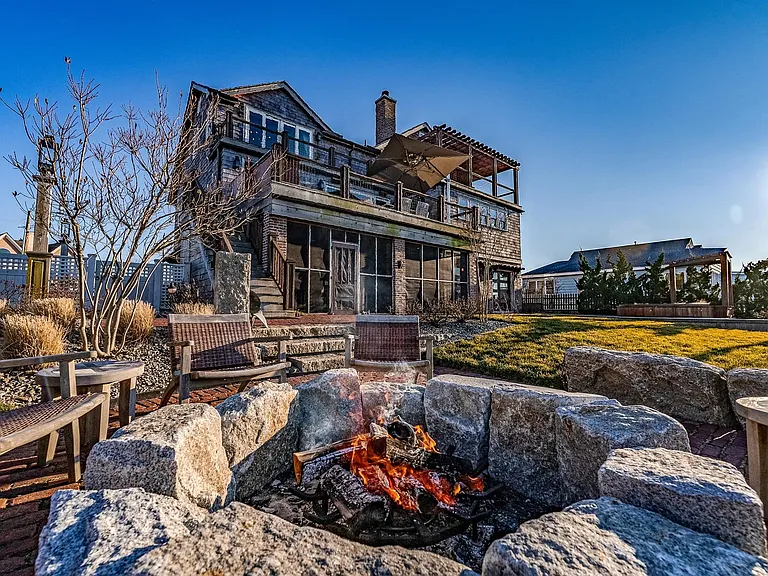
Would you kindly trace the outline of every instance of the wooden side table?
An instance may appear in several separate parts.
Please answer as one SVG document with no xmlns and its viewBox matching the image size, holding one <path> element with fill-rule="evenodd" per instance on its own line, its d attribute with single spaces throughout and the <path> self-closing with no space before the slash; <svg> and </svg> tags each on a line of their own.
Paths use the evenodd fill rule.
<svg viewBox="0 0 768 576">
<path fill-rule="evenodd" d="M 109 399 L 112 384 L 119 383 L 120 388 L 118 402 L 120 426 L 123 426 L 131 422 L 135 416 L 136 380 L 144 371 L 144 363 L 140 361 L 119 361 L 106 360 L 79 363 L 75 365 L 75 375 L 77 390 L 80 394 L 88 392 L 99 393 L 106 393 Z M 99 441 L 106 439 L 108 426 L 110 405 L 108 401 L 102 404 L 100 408 L 89 413 L 85 418 L 85 426 L 83 441 L 86 451 Z M 42 402 L 50 401 L 61 396 L 59 386 L 59 367 L 42 369 L 36 375 L 36 381 L 41 387 Z M 52 460 L 56 448 L 57 432 L 39 441 L 38 449 L 38 464 L 45 465 Z"/>
<path fill-rule="evenodd" d="M 748 483 L 755 490 L 765 506 L 768 506 L 768 397 L 747 397 L 736 400 L 736 411 L 746 419 L 746 426 L 748 461 Z"/>
</svg>

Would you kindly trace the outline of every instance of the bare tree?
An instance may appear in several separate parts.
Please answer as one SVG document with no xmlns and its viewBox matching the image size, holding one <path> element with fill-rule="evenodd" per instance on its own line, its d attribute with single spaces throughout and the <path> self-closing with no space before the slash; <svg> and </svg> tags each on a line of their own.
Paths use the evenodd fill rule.
<svg viewBox="0 0 768 576">
<path fill-rule="evenodd" d="M 80 334 L 84 347 L 96 350 L 101 357 L 112 354 L 125 346 L 125 330 L 118 330 L 124 300 L 142 290 L 141 278 L 148 278 L 161 261 L 178 253 L 185 241 L 219 239 L 243 225 L 252 215 L 253 195 L 270 171 L 247 165 L 238 181 L 222 186 L 215 173 L 203 171 L 206 156 L 212 144 L 212 128 L 221 110 L 215 98 L 205 107 L 190 101 L 185 115 L 181 97 L 175 109 L 169 106 L 167 90 L 158 83 L 156 107 L 146 112 L 127 104 L 118 113 L 110 106 L 98 108 L 98 83 L 73 74 L 67 58 L 68 91 L 71 107 L 35 97 L 32 102 L 16 99 L 12 104 L 2 101 L 20 118 L 30 142 L 36 147 L 40 138 L 52 136 L 56 144 L 48 160 L 54 166 L 53 208 L 71 232 L 68 245 L 76 261 L 79 276 Z M 34 164 L 13 152 L 7 159 L 25 177 L 28 199 L 33 199 L 36 189 Z M 86 277 L 87 253 L 95 253 L 103 261 L 98 281 L 91 290 Z"/>
</svg>

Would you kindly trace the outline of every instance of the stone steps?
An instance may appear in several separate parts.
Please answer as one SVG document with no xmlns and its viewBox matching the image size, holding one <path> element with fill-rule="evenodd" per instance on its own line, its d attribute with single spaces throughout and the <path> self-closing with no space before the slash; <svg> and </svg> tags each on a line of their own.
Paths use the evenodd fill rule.
<svg viewBox="0 0 768 576">
<path fill-rule="evenodd" d="M 332 353 L 321 354 L 301 356 L 289 357 L 289 360 L 297 371 L 304 374 L 308 373 L 319 372 L 344 367 L 344 354 Z"/>
<path fill-rule="evenodd" d="M 287 352 L 289 356 L 310 355 L 324 354 L 331 352 L 343 352 L 345 347 L 345 342 L 344 338 L 302 338 L 293 340 L 287 341 Z M 276 357 L 278 353 L 278 344 L 275 342 L 265 343 L 260 345 L 263 357 Z"/>
<path fill-rule="evenodd" d="M 329 338 L 335 338 L 342 337 L 354 331 L 354 326 L 347 324 L 305 324 L 301 325 L 281 326 L 272 326 L 265 328 L 254 328 L 254 336 L 259 337 L 271 337 L 286 336 L 292 333 L 294 338 L 314 338 L 318 337 Z"/>
</svg>

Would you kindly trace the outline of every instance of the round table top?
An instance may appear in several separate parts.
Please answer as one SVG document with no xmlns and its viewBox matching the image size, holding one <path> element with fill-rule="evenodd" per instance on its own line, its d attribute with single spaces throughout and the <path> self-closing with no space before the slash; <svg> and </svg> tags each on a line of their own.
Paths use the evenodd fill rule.
<svg viewBox="0 0 768 576">
<path fill-rule="evenodd" d="M 736 400 L 736 412 L 747 420 L 751 420 L 764 425 L 768 425 L 768 397 L 744 397 Z"/>
<path fill-rule="evenodd" d="M 123 361 L 107 360 L 76 363 L 75 368 L 76 385 L 85 386 L 117 382 L 140 376 L 144 373 L 144 363 L 140 361 L 125 360 Z M 41 384 L 58 386 L 60 374 L 58 366 L 40 370 L 36 375 L 36 380 Z"/>
</svg>

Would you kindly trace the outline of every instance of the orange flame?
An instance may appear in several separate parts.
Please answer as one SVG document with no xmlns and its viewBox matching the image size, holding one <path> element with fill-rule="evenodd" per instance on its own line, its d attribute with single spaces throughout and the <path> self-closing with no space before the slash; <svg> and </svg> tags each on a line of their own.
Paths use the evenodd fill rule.
<svg viewBox="0 0 768 576">
<path fill-rule="evenodd" d="M 386 456 L 376 452 L 366 438 L 361 437 L 355 440 L 366 448 L 353 451 L 350 466 L 351 472 L 361 478 L 364 484 L 371 492 L 388 496 L 395 504 L 407 510 L 419 511 L 418 493 L 425 491 L 432 495 L 437 501 L 451 508 L 456 505 L 456 496 L 461 490 L 482 491 L 484 482 L 479 478 L 462 478 L 460 482 L 454 483 L 444 475 L 432 470 L 418 469 L 405 464 L 395 465 Z M 421 427 L 415 426 L 416 436 L 422 448 L 428 451 L 437 452 L 435 441 Z"/>
</svg>

